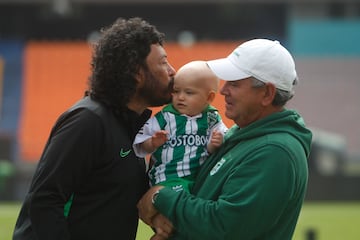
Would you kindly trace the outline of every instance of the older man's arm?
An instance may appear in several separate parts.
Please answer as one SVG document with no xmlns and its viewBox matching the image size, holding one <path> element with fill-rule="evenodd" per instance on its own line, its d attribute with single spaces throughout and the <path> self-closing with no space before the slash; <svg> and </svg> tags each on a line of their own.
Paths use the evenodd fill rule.
<svg viewBox="0 0 360 240">
<path fill-rule="evenodd" d="M 164 187 L 162 186 L 154 186 L 148 190 L 140 200 L 137 205 L 139 212 L 139 216 L 141 220 L 152 227 L 156 232 L 152 239 L 167 239 L 171 235 L 174 230 L 174 228 L 171 222 L 164 215 L 160 214 L 154 206 L 154 201 L 158 192 Z"/>
</svg>

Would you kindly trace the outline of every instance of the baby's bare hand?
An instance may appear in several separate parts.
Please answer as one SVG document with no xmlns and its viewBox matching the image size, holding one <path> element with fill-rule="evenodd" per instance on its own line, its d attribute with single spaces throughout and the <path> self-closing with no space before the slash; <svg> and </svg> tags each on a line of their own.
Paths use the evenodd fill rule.
<svg viewBox="0 0 360 240">
<path fill-rule="evenodd" d="M 214 147 L 218 147 L 221 146 L 221 145 L 223 141 L 223 134 L 221 132 L 214 130 L 213 134 L 212 132 L 212 137 L 210 141 L 210 142 Z"/>
<path fill-rule="evenodd" d="M 163 130 L 161 130 L 157 132 L 152 136 L 152 144 L 154 148 L 157 148 L 163 145 L 168 139 L 167 135 L 168 135 L 167 131 Z"/>
</svg>

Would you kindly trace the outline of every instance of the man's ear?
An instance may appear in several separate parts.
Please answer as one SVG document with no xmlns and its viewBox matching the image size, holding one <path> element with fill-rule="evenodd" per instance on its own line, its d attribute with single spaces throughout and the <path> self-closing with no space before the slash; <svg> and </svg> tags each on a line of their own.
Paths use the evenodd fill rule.
<svg viewBox="0 0 360 240">
<path fill-rule="evenodd" d="M 213 90 L 209 92 L 208 95 L 208 103 L 212 103 L 215 98 L 216 95 L 215 90 L 214 92 Z"/>
<path fill-rule="evenodd" d="M 139 67 L 137 73 L 135 74 L 135 78 L 138 84 L 142 84 L 141 83 L 143 80 L 145 75 L 144 71 L 142 67 Z"/>
<path fill-rule="evenodd" d="M 274 84 L 270 83 L 266 83 L 264 91 L 263 99 L 262 102 L 264 106 L 271 105 L 275 97 L 276 93 L 276 88 Z"/>
</svg>

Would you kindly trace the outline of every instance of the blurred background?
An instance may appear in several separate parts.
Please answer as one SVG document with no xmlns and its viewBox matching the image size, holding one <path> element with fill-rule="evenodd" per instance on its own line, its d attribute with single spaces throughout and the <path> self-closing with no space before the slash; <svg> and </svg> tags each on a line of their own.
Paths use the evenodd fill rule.
<svg viewBox="0 0 360 240">
<path fill-rule="evenodd" d="M 188 61 L 200 59 L 207 60 L 226 56 L 241 42 L 254 38 L 266 38 L 279 40 L 294 56 L 300 81 L 296 89 L 296 95 L 288 107 L 298 110 L 314 133 L 313 149 L 309 160 L 310 174 L 307 201 L 326 200 L 352 201 L 360 199 L 360 62 L 360 0 L 354 0 L 221 0 L 25 0 L 0 0 L 0 200 L 10 200 L 21 201 L 24 197 L 34 170 L 53 124 L 58 116 L 84 94 L 90 69 L 91 45 L 96 40 L 100 29 L 109 25 L 117 18 L 140 16 L 166 34 L 165 48 L 169 56 L 169 60 L 176 69 Z M 218 95 L 216 105 L 222 113 L 222 97 Z M 226 120 L 227 125 L 231 126 L 232 122 Z"/>
</svg>

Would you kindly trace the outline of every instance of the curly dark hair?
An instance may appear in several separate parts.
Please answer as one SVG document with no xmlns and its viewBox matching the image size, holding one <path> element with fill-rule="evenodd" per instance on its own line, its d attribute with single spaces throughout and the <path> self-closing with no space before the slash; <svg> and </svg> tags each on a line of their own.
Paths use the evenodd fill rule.
<svg viewBox="0 0 360 240">
<path fill-rule="evenodd" d="M 135 92 L 136 85 L 135 75 L 141 66 L 147 69 L 146 58 L 150 52 L 152 44 L 158 44 L 163 45 L 165 35 L 157 30 L 155 26 L 151 25 L 144 20 L 138 17 L 134 17 L 127 20 L 122 18 L 117 19 L 110 27 L 101 30 L 101 37 L 95 45 L 91 63 L 92 73 L 89 79 L 89 89 L 86 94 L 106 105 L 114 111 L 121 111 L 126 108 L 126 105 Z"/>
</svg>

